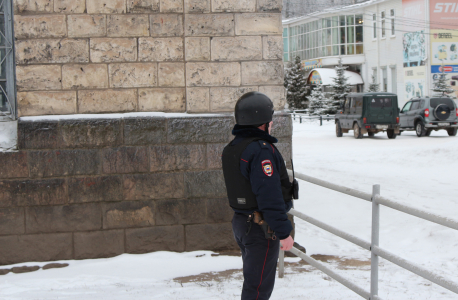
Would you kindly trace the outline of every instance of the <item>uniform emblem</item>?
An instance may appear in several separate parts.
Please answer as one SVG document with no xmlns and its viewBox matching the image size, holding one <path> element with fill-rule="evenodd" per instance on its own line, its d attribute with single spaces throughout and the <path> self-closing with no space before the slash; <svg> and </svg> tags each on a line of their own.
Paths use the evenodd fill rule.
<svg viewBox="0 0 458 300">
<path fill-rule="evenodd" d="M 262 161 L 262 167 L 263 171 L 267 176 L 271 177 L 273 173 L 273 171 L 272 164 L 270 160 L 266 160 Z"/>
</svg>

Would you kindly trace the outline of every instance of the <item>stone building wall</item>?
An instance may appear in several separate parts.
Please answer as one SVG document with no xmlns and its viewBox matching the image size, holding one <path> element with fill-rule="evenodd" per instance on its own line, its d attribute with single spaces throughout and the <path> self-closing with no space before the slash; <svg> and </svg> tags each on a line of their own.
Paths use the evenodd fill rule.
<svg viewBox="0 0 458 300">
<path fill-rule="evenodd" d="M 238 97 L 248 91 L 262 91 L 273 99 L 277 110 L 281 110 L 285 103 L 283 84 L 281 21 L 281 0 L 14 0 L 18 99 L 18 151 L 0 151 L 0 265 L 22 262 L 107 257 L 125 253 L 142 253 L 161 250 L 178 251 L 233 249 L 237 247 L 232 235 L 230 222 L 232 213 L 227 204 L 220 159 L 223 146 L 230 140 L 234 119 L 231 112 Z M 278 145 L 286 161 L 290 160 L 292 127 L 289 115 L 275 114 L 274 134 L 280 141 Z"/>
<path fill-rule="evenodd" d="M 283 108 L 285 101 L 283 86 L 282 50 L 281 0 L 238 0 L 234 1 L 218 0 L 14 0 L 18 99 L 18 116 L 127 112 L 148 112 L 152 111 L 201 113 L 232 111 L 236 98 L 248 91 L 260 91 L 274 99 L 276 108 Z"/>
<path fill-rule="evenodd" d="M 161 250 L 179 251 L 237 249 L 231 230 L 232 211 L 228 206 L 224 181 L 221 169 L 221 158 L 222 148 L 230 139 L 234 120 L 232 116 L 184 115 L 178 116 L 125 114 L 118 118 L 101 118 L 99 114 L 92 118 L 80 119 L 56 117 L 45 119 L 22 118 L 19 122 L 19 152 L 0 152 L 0 261 L 0 265 L 26 261 L 39 261 L 107 257 L 125 253 L 142 253 Z M 273 134 L 279 138 L 278 148 L 283 154 L 285 160 L 289 161 L 291 150 L 291 117 L 286 114 L 274 115 L 275 126 Z"/>
</svg>

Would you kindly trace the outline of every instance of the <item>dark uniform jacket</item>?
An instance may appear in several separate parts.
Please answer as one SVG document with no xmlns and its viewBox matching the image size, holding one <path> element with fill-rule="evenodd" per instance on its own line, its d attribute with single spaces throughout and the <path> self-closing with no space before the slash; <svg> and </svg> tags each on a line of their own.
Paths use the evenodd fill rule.
<svg viewBox="0 0 458 300">
<path fill-rule="evenodd" d="M 232 133 L 235 137 L 231 144 L 236 145 L 246 138 L 255 137 L 261 138 L 261 140 L 251 142 L 242 153 L 240 163 L 240 170 L 243 176 L 249 180 L 251 184 L 252 191 L 256 196 L 258 209 L 254 209 L 263 213 L 264 218 L 280 239 L 284 239 L 288 237 L 293 229 L 291 224 L 286 214 L 292 206 L 292 201 L 285 201 L 282 192 L 280 177 L 282 165 L 284 168 L 284 159 L 273 144 L 279 141 L 276 138 L 257 128 L 235 125 Z M 233 208 L 234 211 L 246 214 L 251 214 L 255 210 L 242 210 Z"/>
</svg>

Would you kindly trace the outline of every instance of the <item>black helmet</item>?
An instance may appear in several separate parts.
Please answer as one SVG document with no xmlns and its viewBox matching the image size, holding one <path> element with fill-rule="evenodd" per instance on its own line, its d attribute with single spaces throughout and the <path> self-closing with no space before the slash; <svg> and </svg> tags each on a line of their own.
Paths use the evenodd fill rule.
<svg viewBox="0 0 458 300">
<path fill-rule="evenodd" d="M 241 96 L 237 102 L 235 106 L 235 120 L 238 125 L 260 125 L 268 123 L 272 121 L 272 117 L 274 110 L 273 104 L 271 100 L 265 94 L 257 92 L 248 92 Z"/>
</svg>

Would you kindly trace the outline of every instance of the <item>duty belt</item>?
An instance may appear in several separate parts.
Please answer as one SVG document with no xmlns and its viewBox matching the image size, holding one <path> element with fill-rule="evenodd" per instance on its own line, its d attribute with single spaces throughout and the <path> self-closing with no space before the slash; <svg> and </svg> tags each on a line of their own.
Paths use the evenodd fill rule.
<svg viewBox="0 0 458 300">
<path fill-rule="evenodd" d="M 249 214 L 247 219 L 247 223 L 249 223 L 246 233 L 246 235 L 248 235 L 251 229 L 252 224 L 251 221 L 255 222 L 254 223 L 259 225 L 262 229 L 265 235 L 265 238 L 268 239 L 276 240 L 277 238 L 274 231 L 271 228 L 268 224 L 263 218 L 262 213 L 260 212 L 255 211 L 253 214 Z"/>
</svg>

